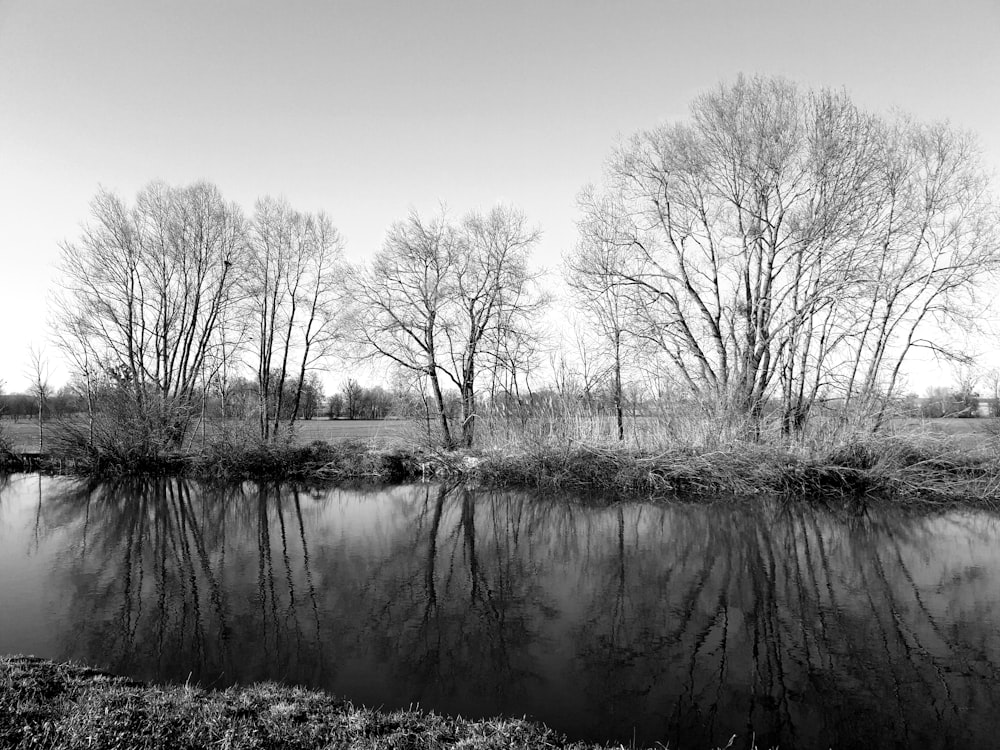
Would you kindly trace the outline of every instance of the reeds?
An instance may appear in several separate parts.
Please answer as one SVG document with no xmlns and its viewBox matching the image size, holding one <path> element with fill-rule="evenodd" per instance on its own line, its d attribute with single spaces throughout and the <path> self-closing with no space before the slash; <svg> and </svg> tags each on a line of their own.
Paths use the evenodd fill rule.
<svg viewBox="0 0 1000 750">
<path fill-rule="evenodd" d="M 420 460 L 414 453 L 400 449 L 381 449 L 356 441 L 344 441 L 333 444 L 322 441 L 314 441 L 307 445 L 298 445 L 292 442 L 236 441 L 227 439 L 210 443 L 205 450 L 188 458 L 187 473 L 215 479 L 263 478 L 338 481 L 353 479 L 363 479 L 384 482 L 399 482 L 421 474 Z"/>
<path fill-rule="evenodd" d="M 81 424 L 68 423 L 51 438 L 54 463 L 93 476 L 129 474 L 181 474 L 223 480 L 250 478 L 308 480 L 330 482 L 357 480 L 393 482 L 437 476 L 460 477 L 490 486 L 555 489 L 604 495 L 610 503 L 619 497 L 682 498 L 776 494 L 806 499 L 882 498 L 936 505 L 944 503 L 1000 504 L 1000 457 L 996 448 L 997 438 L 984 430 L 973 445 L 961 445 L 954 439 L 909 431 L 902 434 L 873 433 L 831 416 L 817 428 L 789 439 L 771 424 L 756 425 L 679 408 L 671 415 L 629 417 L 625 438 L 619 441 L 614 417 L 556 406 L 513 415 L 486 414 L 476 420 L 477 449 L 455 452 L 432 448 L 418 436 L 398 440 L 394 446 L 356 441 L 297 443 L 290 434 L 281 440 L 262 441 L 249 429 L 219 429 L 206 440 L 189 444 L 183 451 L 99 427 L 94 441 Z M 0 445 L 0 466 L 5 459 Z"/>
<path fill-rule="evenodd" d="M 15 453 L 11 445 L 5 437 L 2 431 L 2 426 L 0 426 L 0 470 L 9 471 L 15 471 L 23 468 L 23 461 L 20 456 Z"/>
<path fill-rule="evenodd" d="M 539 444 L 517 450 L 495 448 L 485 454 L 475 467 L 475 478 L 486 484 L 580 491 L 605 495 L 653 498 L 734 496 L 747 497 L 764 493 L 816 500 L 877 498 L 936 505 L 956 502 L 1000 505 L 1000 463 L 996 456 L 959 450 L 949 441 L 886 436 L 861 435 L 849 442 L 822 450 L 762 443 L 735 443 L 713 449 L 673 446 L 654 451 L 639 450 L 626 446 L 598 446 L 567 443 L 562 446 Z"/>
</svg>

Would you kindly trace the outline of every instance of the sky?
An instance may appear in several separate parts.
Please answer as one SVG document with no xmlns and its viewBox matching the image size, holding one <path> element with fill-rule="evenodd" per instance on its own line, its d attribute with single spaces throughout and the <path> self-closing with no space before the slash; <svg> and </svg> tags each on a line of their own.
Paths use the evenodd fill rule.
<svg viewBox="0 0 1000 750">
<path fill-rule="evenodd" d="M 597 0 L 415 1 L 186 0 L 0 0 L 0 376 L 8 392 L 26 389 L 30 347 L 44 349 L 57 384 L 68 377 L 47 328 L 50 295 L 58 286 L 59 243 L 77 238 L 95 192 L 106 187 L 129 199 L 154 178 L 179 186 L 205 178 L 249 212 L 259 195 L 284 196 L 298 210 L 328 212 L 346 239 L 348 258 L 360 262 L 379 248 L 388 227 L 413 209 L 430 212 L 443 202 L 456 215 L 502 201 L 518 206 L 544 232 L 534 263 L 555 270 L 562 253 L 575 243 L 576 197 L 582 186 L 600 179 L 603 162 L 619 138 L 666 121 L 684 120 L 693 97 L 741 74 L 782 75 L 805 86 L 844 88 L 860 106 L 877 111 L 904 110 L 923 120 L 948 120 L 979 135 L 987 168 L 1000 173 L 1000 4 L 993 0 L 787 0 L 604 2 Z M 918 367 L 910 379 L 919 387 L 941 375 Z"/>
</svg>

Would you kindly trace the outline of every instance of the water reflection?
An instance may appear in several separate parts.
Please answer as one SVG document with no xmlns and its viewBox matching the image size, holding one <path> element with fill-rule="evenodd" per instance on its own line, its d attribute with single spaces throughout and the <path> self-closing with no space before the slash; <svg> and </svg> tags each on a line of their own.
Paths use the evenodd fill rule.
<svg viewBox="0 0 1000 750">
<path fill-rule="evenodd" d="M 788 503 L 593 507 L 529 495 L 426 485 L 377 490 L 315 490 L 251 483 L 211 489 L 182 480 L 136 479 L 89 485 L 23 476 L 0 488 L 0 561 L 0 600 L 20 603 L 0 614 L 0 652 L 30 651 L 55 658 L 76 658 L 138 677 L 218 684 L 274 679 L 326 688 L 365 703 L 394 707 L 416 704 L 461 715 L 530 714 L 576 737 L 688 747 L 724 745 L 732 734 L 783 747 L 944 746 L 991 743 L 1000 727 L 993 705 L 1000 662 L 1000 525 L 996 516 L 966 511 L 922 518 L 887 509 L 848 515 Z"/>
</svg>

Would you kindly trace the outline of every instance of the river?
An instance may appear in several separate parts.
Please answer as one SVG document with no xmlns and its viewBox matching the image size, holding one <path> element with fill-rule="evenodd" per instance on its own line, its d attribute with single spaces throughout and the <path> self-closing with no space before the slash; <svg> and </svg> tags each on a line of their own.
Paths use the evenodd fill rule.
<svg viewBox="0 0 1000 750">
<path fill-rule="evenodd" d="M 210 486 L 179 479 L 129 479 L 104 483 L 16 474 L 0 480 L 0 651 L 74 660 L 135 678 L 219 687 L 269 679 L 323 689 L 375 708 L 419 707 L 461 716 L 527 715 L 577 739 L 687 748 L 749 745 L 793 747 L 986 747 L 1000 735 L 1000 515 L 967 509 L 921 515 L 888 506 L 851 511 L 778 500 L 603 505 L 578 499 L 425 484 L 385 488 L 323 489 L 256 483 Z"/>
</svg>

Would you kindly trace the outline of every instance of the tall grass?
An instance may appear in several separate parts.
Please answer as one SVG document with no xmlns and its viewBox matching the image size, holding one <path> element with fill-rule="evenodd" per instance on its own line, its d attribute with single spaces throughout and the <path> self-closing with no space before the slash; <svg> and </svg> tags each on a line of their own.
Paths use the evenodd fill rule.
<svg viewBox="0 0 1000 750">
<path fill-rule="evenodd" d="M 528 415 L 484 414 L 477 428 L 482 455 L 475 468 L 476 479 L 491 485 L 515 485 L 651 497 L 775 494 L 815 498 L 883 497 L 924 504 L 967 502 L 1000 505 L 1000 463 L 994 442 L 971 449 L 955 440 L 914 431 L 895 433 L 892 421 L 876 433 L 869 418 L 832 411 L 817 414 L 805 430 L 793 435 L 783 435 L 778 420 L 766 417 L 755 424 L 682 404 L 659 413 L 629 414 L 624 440 L 619 440 L 613 415 L 596 414 L 573 404 L 555 402 Z"/>
<path fill-rule="evenodd" d="M 2 422 L 0 422 L 0 470 L 7 469 L 12 470 L 21 466 L 21 461 L 14 451 L 11 443 L 7 437 Z"/>
<path fill-rule="evenodd" d="M 343 441 L 333 444 L 315 440 L 307 445 L 299 445 L 290 441 L 268 442 L 258 440 L 238 441 L 224 439 L 214 441 L 203 451 L 190 457 L 187 472 L 200 476 L 218 479 L 258 478 L 305 479 L 332 481 L 362 479 L 383 482 L 397 482 L 421 475 L 421 463 L 414 453 L 403 449 L 377 448 L 359 441 Z"/>
<path fill-rule="evenodd" d="M 1000 503 L 1000 462 L 996 446 L 1000 438 L 985 435 L 974 451 L 946 438 L 912 432 L 872 431 L 870 422 L 832 411 L 818 414 L 802 433 L 783 435 L 777 419 L 766 417 L 756 424 L 681 403 L 654 413 L 628 413 L 624 440 L 618 440 L 616 418 L 571 401 L 554 400 L 523 411 L 483 411 L 476 420 L 476 448 L 471 451 L 447 451 L 439 447 L 440 435 L 416 428 L 397 437 L 395 443 L 350 441 L 300 443 L 288 432 L 280 440 L 260 441 L 252 424 L 235 421 L 216 425 L 180 448 L 155 439 L 132 421 L 117 425 L 113 415 L 100 415 L 92 432 L 84 421 L 67 423 L 49 440 L 56 459 L 84 474 L 180 473 L 216 479 L 244 478 L 401 481 L 435 474 L 464 477 L 489 485 L 550 488 L 599 493 L 611 500 L 623 496 L 654 498 L 720 495 L 747 496 L 764 493 L 816 498 L 882 497 L 929 504 L 961 502 Z"/>
</svg>

